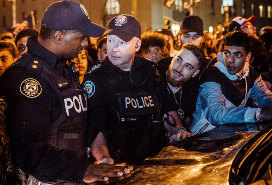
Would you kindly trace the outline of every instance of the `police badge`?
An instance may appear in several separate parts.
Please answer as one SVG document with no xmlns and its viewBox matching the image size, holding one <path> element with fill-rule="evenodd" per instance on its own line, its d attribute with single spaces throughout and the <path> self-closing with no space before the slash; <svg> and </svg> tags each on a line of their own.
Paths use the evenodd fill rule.
<svg viewBox="0 0 272 185">
<path fill-rule="evenodd" d="M 30 98 L 34 98 L 38 97 L 41 93 L 42 91 L 42 87 L 38 81 L 36 79 L 32 78 L 28 78 L 26 79 L 22 82 L 20 86 L 20 90 L 21 94 L 22 94 L 27 97 Z"/>
<path fill-rule="evenodd" d="M 115 26 L 119 26 L 120 28 L 123 24 L 127 23 L 127 17 L 123 15 L 120 15 L 116 17 L 114 21 L 115 25 Z"/>
</svg>

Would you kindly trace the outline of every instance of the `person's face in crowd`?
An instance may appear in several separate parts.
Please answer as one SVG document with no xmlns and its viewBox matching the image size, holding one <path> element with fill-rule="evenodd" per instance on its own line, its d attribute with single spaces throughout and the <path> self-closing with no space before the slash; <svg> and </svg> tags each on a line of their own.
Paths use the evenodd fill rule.
<svg viewBox="0 0 272 185">
<path fill-rule="evenodd" d="M 88 41 L 86 36 L 79 32 L 73 31 L 66 31 L 65 33 L 64 31 L 64 36 L 62 44 L 62 51 L 60 54 L 61 57 L 69 59 L 72 58 L 76 58 L 82 51 L 84 47 L 88 45 Z"/>
<path fill-rule="evenodd" d="M 129 71 L 132 65 L 135 54 L 139 49 L 141 44 L 141 42 L 138 38 L 134 37 L 129 41 L 127 42 L 123 41 L 122 39 L 115 35 L 108 35 L 107 40 L 107 47 L 108 57 L 111 63 L 124 71 Z"/>
<path fill-rule="evenodd" d="M 251 24 L 250 22 L 247 22 L 241 26 L 240 29 L 244 32 L 250 35 L 256 35 L 256 27 Z"/>
<path fill-rule="evenodd" d="M 72 61 L 74 64 L 74 70 L 75 72 L 79 72 L 79 76 L 80 76 L 84 75 L 87 71 L 88 63 L 87 57 L 87 53 L 85 49 L 84 48 L 80 54 L 78 54 L 78 56 L 76 58 L 72 59 Z"/>
<path fill-rule="evenodd" d="M 98 59 L 99 61 L 103 61 L 107 55 L 107 43 L 105 43 L 107 42 L 103 43 L 101 49 L 98 50 Z"/>
<path fill-rule="evenodd" d="M 5 32 L 1 34 L 1 40 L 9 42 L 14 43 L 14 38 L 12 33 L 10 32 Z"/>
<path fill-rule="evenodd" d="M 8 67 L 9 66 L 13 63 L 15 59 L 10 52 L 10 51 L 3 49 L 5 50 L 0 50 L 0 74 L 1 76 Z"/>
<path fill-rule="evenodd" d="M 213 48 L 214 46 L 214 37 L 212 33 L 208 32 L 209 33 L 205 33 L 204 37 L 203 42 L 205 42 L 205 45 L 210 48 Z"/>
<path fill-rule="evenodd" d="M 23 53 L 27 52 L 27 42 L 29 37 L 28 36 L 24 36 L 26 37 L 23 37 L 19 40 L 17 41 L 17 45 L 16 45 L 18 53 L 17 51 L 17 57 L 21 56 Z"/>
<path fill-rule="evenodd" d="M 245 66 L 246 62 L 249 62 L 251 56 L 251 52 L 247 53 L 246 52 L 244 47 L 236 46 L 224 46 L 223 55 L 224 62 L 227 69 L 230 74 L 234 75 L 236 74 L 241 75 Z"/>
<path fill-rule="evenodd" d="M 218 24 L 216 28 L 217 31 L 222 32 L 223 27 L 222 24 Z"/>
<path fill-rule="evenodd" d="M 156 63 L 162 59 L 163 57 L 163 52 L 159 46 L 148 46 L 150 47 L 146 50 L 148 51 L 143 51 L 142 53 L 142 57 L 146 58 L 150 60 L 155 63 Z"/>
<path fill-rule="evenodd" d="M 87 71 L 88 65 L 87 55 L 86 50 L 82 50 L 82 51 L 78 56 L 78 62 L 79 76 L 83 76 Z"/>
<path fill-rule="evenodd" d="M 200 72 L 199 67 L 199 62 L 195 55 L 189 50 L 185 49 L 182 49 L 179 53 L 178 55 L 177 55 L 173 58 L 166 75 L 167 80 L 172 86 L 179 87 L 183 84 L 188 81 L 192 78 L 194 77 Z"/>
<path fill-rule="evenodd" d="M 196 44 L 194 45 L 200 46 L 200 45 L 202 42 L 203 37 L 197 33 L 195 32 L 188 32 L 183 34 L 182 34 L 180 38 L 181 38 L 181 40 L 182 44 L 191 43 Z"/>
</svg>

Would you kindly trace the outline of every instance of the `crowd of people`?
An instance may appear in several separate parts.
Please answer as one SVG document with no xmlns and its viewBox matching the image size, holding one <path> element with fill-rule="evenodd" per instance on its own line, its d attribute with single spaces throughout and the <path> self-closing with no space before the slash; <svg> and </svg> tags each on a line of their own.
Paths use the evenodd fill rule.
<svg viewBox="0 0 272 185">
<path fill-rule="evenodd" d="M 234 130 L 257 131 L 269 126 L 269 122 L 272 121 L 272 27 L 265 26 L 258 37 L 254 25 L 255 17 L 245 18 L 236 16 L 224 29 L 220 23 L 215 34 L 204 30 L 204 24 L 200 16 L 187 16 L 182 21 L 179 34 L 175 37 L 170 30 L 165 29 L 143 32 L 137 19 L 130 15 L 123 14 L 113 17 L 104 28 L 90 21 L 83 5 L 72 1 L 62 1 L 51 4 L 45 11 L 39 31 L 32 29 L 24 29 L 15 35 L 6 31 L 1 34 L 0 49 L 0 115 L 1 157 L 4 150 L 5 157 L 1 158 L 0 169 L 2 183 L 15 184 L 25 183 L 29 185 L 39 184 L 43 185 L 58 184 L 89 184 L 99 181 L 109 182 L 113 179 L 122 179 L 130 175 L 134 168 L 130 165 L 141 163 L 145 159 L 154 155 L 169 144 L 174 144 L 188 137 L 206 132 L 222 125 L 229 125 Z M 9 179 L 9 172 L 17 172 L 20 182 Z"/>
</svg>

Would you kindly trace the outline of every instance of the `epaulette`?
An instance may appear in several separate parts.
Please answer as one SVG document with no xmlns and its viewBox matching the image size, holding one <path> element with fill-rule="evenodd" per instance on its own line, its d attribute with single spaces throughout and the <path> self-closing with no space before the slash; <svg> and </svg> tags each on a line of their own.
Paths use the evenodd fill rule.
<svg viewBox="0 0 272 185">
<path fill-rule="evenodd" d="M 9 67 L 7 70 L 11 70 L 13 68 L 24 68 L 26 70 L 32 71 L 37 74 L 40 74 L 42 70 L 43 65 L 43 61 L 28 54 L 24 54 L 14 63 L 10 66 Z"/>
</svg>

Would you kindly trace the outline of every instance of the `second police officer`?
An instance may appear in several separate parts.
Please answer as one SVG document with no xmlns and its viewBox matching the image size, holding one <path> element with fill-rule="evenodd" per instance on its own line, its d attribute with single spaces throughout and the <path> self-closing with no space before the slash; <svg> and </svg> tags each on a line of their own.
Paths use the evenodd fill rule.
<svg viewBox="0 0 272 185">
<path fill-rule="evenodd" d="M 163 114 L 167 113 L 176 119 L 176 134 L 183 139 L 191 134 L 183 129 L 182 125 L 177 115 L 177 109 L 172 96 L 167 90 L 165 85 L 158 74 L 155 64 L 148 60 L 134 55 L 140 49 L 141 43 L 141 27 L 138 21 L 132 16 L 122 14 L 113 18 L 109 21 L 106 28 L 107 42 L 108 57 L 104 60 L 103 65 L 86 77 L 83 85 L 88 95 L 88 114 L 91 119 L 93 125 L 99 125 L 103 131 L 100 135 L 100 143 L 104 143 L 104 149 L 101 144 L 97 147 L 93 147 L 93 153 L 97 153 L 106 149 L 106 141 L 108 142 L 109 150 L 111 156 L 105 156 L 97 155 L 95 159 L 100 160 L 104 158 L 112 158 L 117 162 L 123 161 L 131 163 L 136 163 L 151 155 L 156 153 L 164 143 L 163 138 L 165 135 L 163 130 L 159 124 Z M 105 127 L 110 128 L 112 129 L 105 129 Z"/>
</svg>

